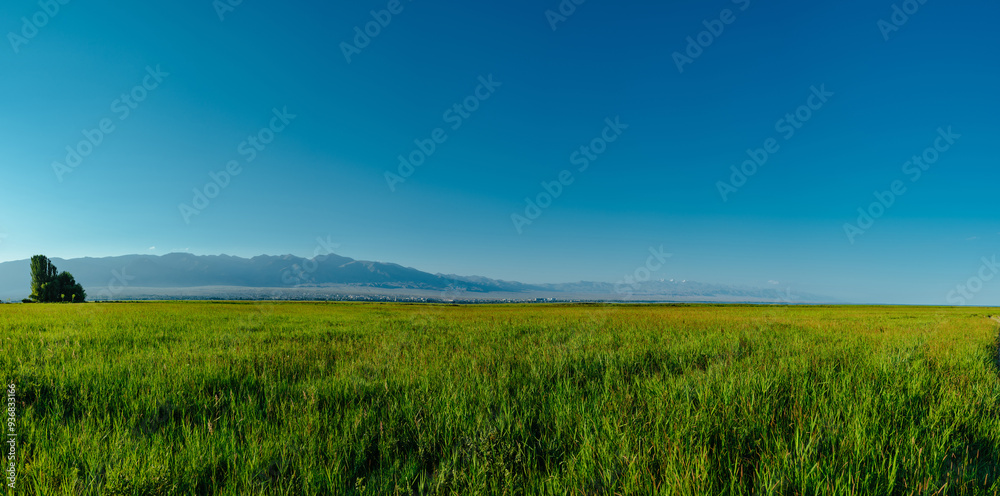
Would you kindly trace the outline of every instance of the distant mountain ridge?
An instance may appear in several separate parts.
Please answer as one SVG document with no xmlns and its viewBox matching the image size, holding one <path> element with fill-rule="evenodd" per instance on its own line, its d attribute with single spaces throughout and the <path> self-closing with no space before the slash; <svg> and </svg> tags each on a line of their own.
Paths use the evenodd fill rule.
<svg viewBox="0 0 1000 496">
<path fill-rule="evenodd" d="M 165 255 L 131 255 L 97 258 L 51 259 L 58 269 L 71 272 L 87 291 L 89 300 L 115 299 L 128 296 L 130 288 L 142 288 L 145 296 L 184 294 L 184 289 L 202 288 L 190 294 L 204 296 L 207 288 L 318 288 L 310 294 L 322 294 L 323 288 L 340 293 L 356 288 L 366 294 L 399 294 L 409 291 L 420 295 L 437 294 L 444 300 L 476 298 L 491 294 L 518 299 L 541 297 L 623 300 L 635 298 L 689 301 L 790 301 L 789 295 L 773 288 L 742 288 L 686 282 L 682 283 L 651 281 L 627 289 L 611 283 L 585 282 L 562 284 L 529 284 L 491 279 L 486 277 L 433 274 L 392 263 L 362 261 L 333 254 L 310 259 L 289 255 L 272 256 L 264 255 L 247 258 L 224 255 L 196 255 L 185 253 L 173 253 Z M 29 259 L 0 263 L 0 299 L 20 300 L 30 292 Z M 822 301 L 820 297 L 798 296 L 795 302 Z"/>
<path fill-rule="evenodd" d="M 485 278 L 452 279 L 391 263 L 361 261 L 337 255 L 329 255 L 308 259 L 291 255 L 272 256 L 262 255 L 250 259 L 225 255 L 196 255 L 184 253 L 173 253 L 165 255 L 130 255 L 99 258 L 51 259 L 59 270 L 71 272 L 93 298 L 102 287 L 184 288 L 218 286 L 285 288 L 331 284 L 444 291 L 451 289 L 475 292 L 504 291 L 519 291 L 539 289 L 517 283 L 506 283 Z M 10 293 L 24 293 L 30 285 L 29 260 L 0 263 L 0 296 L 11 298 Z"/>
</svg>

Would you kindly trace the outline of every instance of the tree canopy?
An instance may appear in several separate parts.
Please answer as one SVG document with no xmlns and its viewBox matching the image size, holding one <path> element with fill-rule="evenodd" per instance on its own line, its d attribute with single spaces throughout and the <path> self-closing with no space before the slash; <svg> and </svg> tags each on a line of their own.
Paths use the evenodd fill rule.
<svg viewBox="0 0 1000 496">
<path fill-rule="evenodd" d="M 32 279 L 30 300 L 37 302 L 84 302 L 86 297 L 85 291 L 82 285 L 78 284 L 69 272 L 58 272 L 54 264 L 44 255 L 36 255 L 31 258 L 31 273 Z"/>
</svg>

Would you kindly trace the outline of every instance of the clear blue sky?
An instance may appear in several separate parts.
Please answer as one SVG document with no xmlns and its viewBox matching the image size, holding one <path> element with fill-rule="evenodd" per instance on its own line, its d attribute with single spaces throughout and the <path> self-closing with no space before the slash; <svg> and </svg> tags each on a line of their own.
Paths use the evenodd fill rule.
<svg viewBox="0 0 1000 496">
<path fill-rule="evenodd" d="M 211 0 L 137 3 L 126 8 L 111 2 L 71 0 L 50 17 L 36 1 L 15 0 L 0 7 L 5 44 L 0 47 L 0 116 L 0 260 L 22 259 L 38 252 L 62 258 L 140 253 L 313 254 L 319 236 L 339 243 L 338 253 L 360 259 L 391 261 L 433 272 L 472 274 L 525 282 L 616 281 L 645 263 L 652 246 L 674 254 L 653 277 L 779 287 L 834 296 L 849 301 L 945 304 L 948 292 L 980 273 L 983 258 L 1000 253 L 996 190 L 1000 65 L 996 2 L 929 0 L 893 31 L 878 22 L 892 23 L 893 1 L 810 2 L 738 0 L 627 3 L 589 0 L 559 20 L 559 1 L 429 2 L 245 2 L 220 12 Z M 724 202 L 719 183 L 770 138 L 778 149 Z M 898 179 L 906 189 L 862 235 L 849 236 L 844 228 Z M 386 172 L 400 173 L 398 155 L 409 155 L 439 127 L 444 141 L 402 182 L 387 181 Z M 231 160 L 241 171 L 196 215 L 180 211 Z M 565 171 L 571 182 L 529 225 L 511 220 Z M 64 170 L 67 152 L 102 124 L 114 127 L 77 167 Z M 389 7 L 397 11 L 363 49 L 345 48 L 372 19 L 370 11 Z M 916 181 L 911 157 L 923 154 L 949 126 L 960 138 L 936 142 L 943 150 Z M 678 70 L 677 56 L 707 25 L 722 32 Z M 984 282 L 968 303 L 1000 304 L 999 279 Z M 603 134 L 614 139 L 585 166 L 575 152 Z M 240 144 L 273 123 L 281 129 L 267 145 Z M 786 113 L 810 117 L 788 138 Z M 606 133 L 606 118 L 625 125 Z M 498 87 L 478 88 L 491 74 Z M 833 95 L 810 98 L 814 86 Z M 287 124 L 272 117 L 287 107 Z"/>
</svg>

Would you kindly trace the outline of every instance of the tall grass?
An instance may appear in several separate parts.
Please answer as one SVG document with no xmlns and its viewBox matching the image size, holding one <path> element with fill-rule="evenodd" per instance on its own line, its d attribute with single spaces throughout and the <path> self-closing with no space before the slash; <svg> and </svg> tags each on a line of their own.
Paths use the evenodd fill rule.
<svg viewBox="0 0 1000 496">
<path fill-rule="evenodd" d="M 0 372 L 17 387 L 18 481 L 13 494 L 996 494 L 1000 488 L 1000 388 L 997 365 L 997 325 L 984 310 L 902 307 L 619 306 L 454 306 L 328 303 L 139 303 L 68 305 L 0 305 Z"/>
</svg>

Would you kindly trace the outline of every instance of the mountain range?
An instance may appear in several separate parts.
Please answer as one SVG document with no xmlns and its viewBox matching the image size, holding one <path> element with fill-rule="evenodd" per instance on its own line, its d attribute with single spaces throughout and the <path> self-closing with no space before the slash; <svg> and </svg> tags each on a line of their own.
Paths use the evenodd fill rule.
<svg viewBox="0 0 1000 496">
<path fill-rule="evenodd" d="M 543 299 L 566 300 L 754 302 L 814 303 L 828 302 L 832 299 L 811 295 L 792 295 L 789 289 L 740 287 L 682 281 L 648 281 L 627 288 L 610 283 L 590 282 L 551 284 L 527 284 L 483 277 L 434 274 L 396 264 L 357 260 L 333 254 L 310 259 L 289 255 L 246 258 L 224 255 L 196 255 L 185 253 L 172 253 L 165 255 L 131 255 L 97 258 L 51 259 L 60 271 L 68 271 L 86 288 L 89 300 L 180 298 L 264 299 L 277 297 L 297 299 L 339 299 L 353 295 L 404 297 L 445 301 L 530 300 Z M 20 300 L 30 293 L 30 260 L 0 262 L 0 299 Z"/>
</svg>

